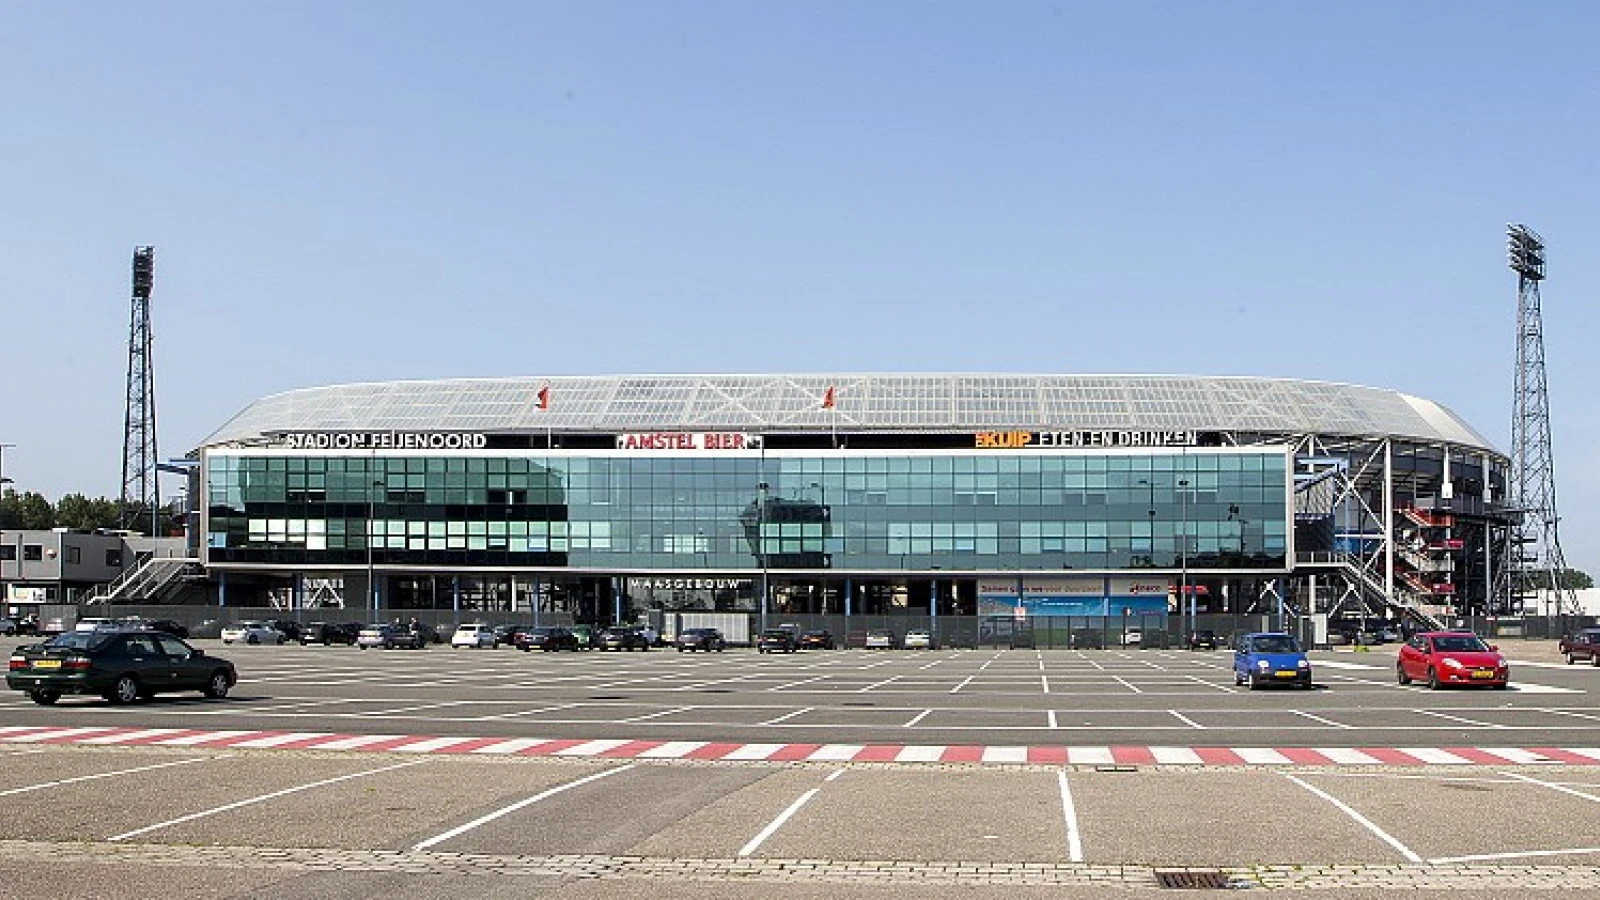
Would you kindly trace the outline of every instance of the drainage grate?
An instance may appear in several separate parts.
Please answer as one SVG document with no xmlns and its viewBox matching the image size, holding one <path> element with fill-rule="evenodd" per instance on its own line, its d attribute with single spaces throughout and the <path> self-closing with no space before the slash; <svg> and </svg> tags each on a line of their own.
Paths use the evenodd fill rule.
<svg viewBox="0 0 1600 900">
<path fill-rule="evenodd" d="M 840 704 L 845 707 L 874 707 L 876 702 L 855 702 L 847 701 Z"/>
<path fill-rule="evenodd" d="M 588 698 L 590 701 L 611 701 L 628 699 L 628 697 L 621 695 L 594 695 Z"/>
<path fill-rule="evenodd" d="M 1154 872 L 1159 886 L 1163 888 L 1188 889 L 1227 889 L 1232 886 L 1227 875 L 1219 870 L 1206 870 L 1200 871 L 1183 870 L 1179 871 L 1160 871 Z"/>
</svg>

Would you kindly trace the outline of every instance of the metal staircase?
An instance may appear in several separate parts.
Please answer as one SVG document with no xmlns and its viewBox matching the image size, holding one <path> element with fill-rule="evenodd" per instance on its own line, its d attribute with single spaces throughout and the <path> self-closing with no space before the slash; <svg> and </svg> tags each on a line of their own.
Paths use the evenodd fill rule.
<svg viewBox="0 0 1600 900">
<path fill-rule="evenodd" d="M 182 557 L 151 557 L 125 572 L 114 581 L 98 587 L 84 602 L 91 605 L 119 603 L 158 603 L 167 595 L 186 585 L 197 575 L 203 577 L 204 571 L 198 559 Z"/>
</svg>

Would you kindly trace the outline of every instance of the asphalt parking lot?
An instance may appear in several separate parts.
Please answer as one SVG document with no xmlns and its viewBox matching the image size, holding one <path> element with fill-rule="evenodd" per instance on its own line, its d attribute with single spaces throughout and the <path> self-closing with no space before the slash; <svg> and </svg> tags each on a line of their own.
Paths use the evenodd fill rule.
<svg viewBox="0 0 1600 900">
<path fill-rule="evenodd" d="M 1504 647 L 1514 664 L 1511 690 L 1456 689 L 1440 691 L 1395 683 L 1392 651 L 1313 653 L 1317 689 L 1250 690 L 1233 685 L 1227 651 L 843 651 L 761 655 L 745 649 L 719 654 L 684 654 L 663 650 L 629 653 L 523 653 L 507 648 L 493 650 L 361 651 L 348 647 L 244 646 L 198 642 L 238 664 L 242 681 L 223 705 L 177 696 L 130 708 L 114 708 L 95 698 L 69 698 L 53 709 L 37 709 L 19 692 L 0 694 L 0 724 L 98 724 L 103 716 L 158 728 L 202 716 L 209 727 L 354 733 L 417 732 L 451 735 L 633 740 L 965 745 L 1022 744 L 1288 747 L 1439 746 L 1592 746 L 1600 723 L 1600 668 L 1566 666 L 1544 643 Z"/>
<path fill-rule="evenodd" d="M 225 702 L 175 696 L 125 708 L 83 698 L 40 709 L 12 691 L 0 698 L 0 878 L 23 891 L 44 862 L 116 867 L 118 885 L 179 884 L 192 896 L 445 896 L 671 897 L 689 890 L 744 897 L 778 886 L 793 896 L 1092 896 L 1108 888 L 1156 891 L 1162 871 L 1187 868 L 1235 887 L 1327 890 L 1354 897 L 1406 888 L 1503 897 L 1541 889 L 1600 888 L 1600 766 L 1562 765 L 1562 749 L 1600 747 L 1600 670 L 1565 666 L 1543 646 L 1507 647 L 1519 691 L 1432 691 L 1395 684 L 1388 653 L 1314 653 L 1320 689 L 1250 692 L 1232 685 L 1226 653 L 1151 650 L 914 652 L 525 654 L 510 650 L 361 651 L 340 647 L 226 647 L 205 645 L 239 664 L 242 683 Z M 1109 751 L 1141 744 L 1189 753 L 1120 766 Z M 1387 747 L 1443 754 L 1440 765 L 1394 765 Z M 1351 765 L 1306 765 L 1293 749 L 1316 746 Z M 1217 767 L 1209 748 L 1229 748 L 1257 766 Z M 1073 747 L 1043 766 L 1015 748 Z"/>
</svg>

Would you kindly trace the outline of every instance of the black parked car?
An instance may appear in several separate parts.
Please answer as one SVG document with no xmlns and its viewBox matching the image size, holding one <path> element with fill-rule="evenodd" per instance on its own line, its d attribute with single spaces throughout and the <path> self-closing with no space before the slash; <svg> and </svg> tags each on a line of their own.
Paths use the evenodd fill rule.
<svg viewBox="0 0 1600 900">
<path fill-rule="evenodd" d="M 679 632 L 676 639 L 676 646 L 679 652 L 690 651 L 722 652 L 726 646 L 726 642 L 720 631 L 714 628 L 690 628 Z"/>
<path fill-rule="evenodd" d="M 770 629 L 761 633 L 757 642 L 758 653 L 773 653 L 777 652 L 792 653 L 799 649 L 799 644 L 795 632 L 790 629 Z"/>
<path fill-rule="evenodd" d="M 580 649 L 579 639 L 574 633 L 563 627 L 548 626 L 535 628 L 527 628 L 518 632 L 515 645 L 525 653 L 536 649 L 547 652 L 566 650 L 576 651 Z"/>
<path fill-rule="evenodd" d="M 362 627 L 360 623 L 326 622 L 312 622 L 300 629 L 299 642 L 302 646 L 314 643 L 330 646 L 334 644 L 355 645 Z"/>
<path fill-rule="evenodd" d="M 647 652 L 650 648 L 650 642 L 641 630 L 634 628 L 623 628 L 615 627 L 604 630 L 596 643 L 597 649 L 604 650 L 630 651 L 636 649 Z"/>
<path fill-rule="evenodd" d="M 520 635 L 530 630 L 532 626 L 521 624 L 500 624 L 492 627 L 495 638 L 496 647 L 504 645 L 519 646 Z"/>
<path fill-rule="evenodd" d="M 828 630 L 813 630 L 802 633 L 799 638 L 799 649 L 819 649 L 830 650 L 835 649 L 835 639 Z"/>
<path fill-rule="evenodd" d="M 41 644 L 19 647 L 12 655 L 6 681 L 9 688 L 27 693 L 36 704 L 52 705 L 64 694 L 98 694 L 114 704 L 127 704 L 165 692 L 194 690 L 220 700 L 238 682 L 234 665 L 226 659 L 211 656 L 173 636 L 161 632 L 123 627 L 63 633 Z"/>
<path fill-rule="evenodd" d="M 292 620 L 270 619 L 265 623 L 283 635 L 285 641 L 299 641 L 303 628 L 298 622 Z"/>
<path fill-rule="evenodd" d="M 1189 650 L 1196 650 L 1201 648 L 1214 650 L 1225 645 L 1224 639 L 1218 637 L 1213 630 L 1203 629 L 1190 632 L 1187 645 Z"/>
</svg>

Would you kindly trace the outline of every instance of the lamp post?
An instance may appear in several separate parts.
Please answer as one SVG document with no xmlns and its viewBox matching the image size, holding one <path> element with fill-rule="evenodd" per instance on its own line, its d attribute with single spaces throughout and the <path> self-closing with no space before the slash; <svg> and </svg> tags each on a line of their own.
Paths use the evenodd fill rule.
<svg viewBox="0 0 1600 900">
<path fill-rule="evenodd" d="M 376 537 L 375 512 L 375 497 L 377 490 L 385 485 L 384 481 L 374 478 L 371 482 L 368 494 L 367 548 L 368 606 L 375 616 L 379 599 L 375 577 L 374 544 Z"/>
<path fill-rule="evenodd" d="M 757 544 L 758 556 L 761 569 L 761 592 L 759 612 L 759 623 L 760 631 L 765 632 L 767 628 L 769 597 L 769 583 L 768 558 L 765 531 L 769 485 L 765 480 L 757 484 L 759 493 L 758 502 L 758 523 Z"/>
<path fill-rule="evenodd" d="M 1197 624 L 1196 607 L 1194 598 L 1190 590 L 1187 574 L 1187 548 L 1188 544 L 1187 525 L 1187 503 L 1189 480 L 1181 479 L 1177 482 L 1180 492 L 1181 517 L 1180 552 L 1180 602 L 1187 601 L 1188 633 L 1194 633 Z"/>
</svg>

